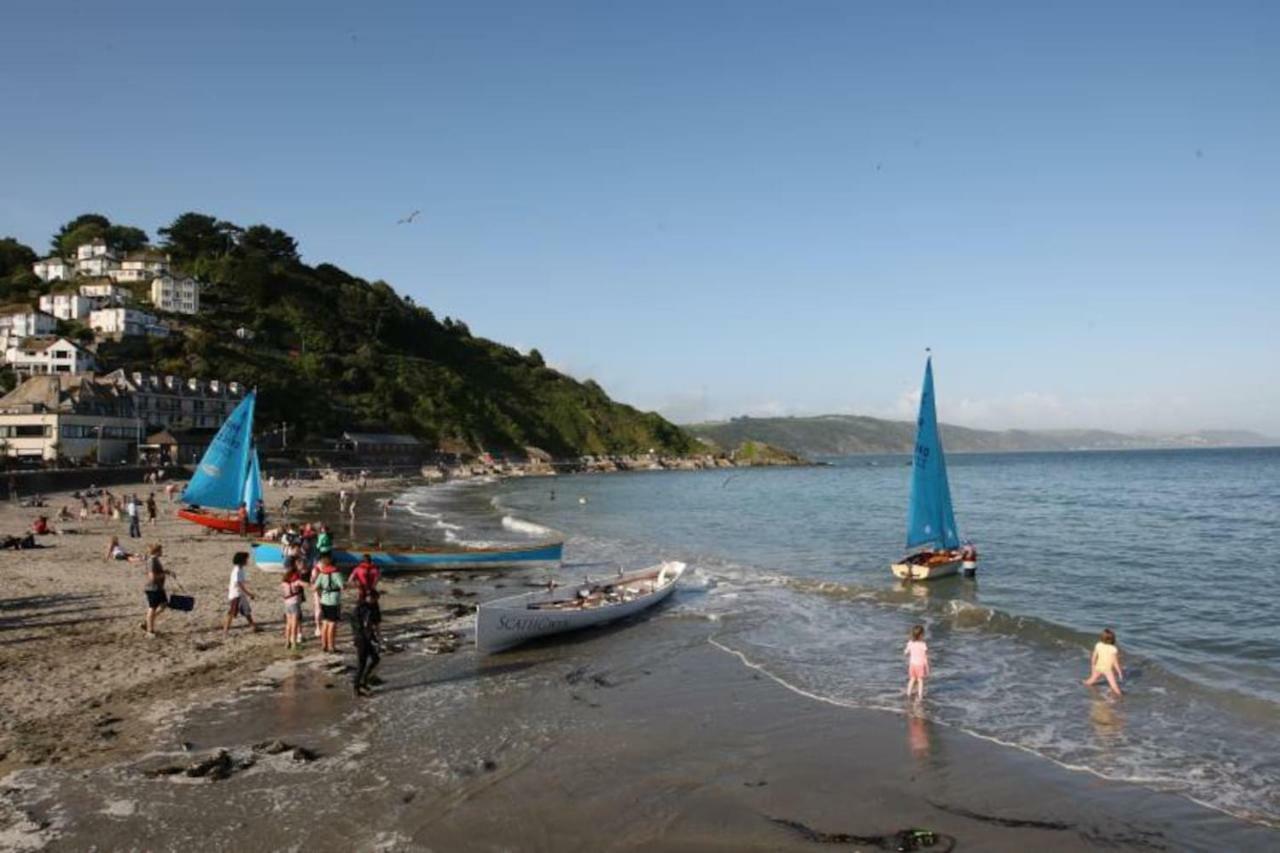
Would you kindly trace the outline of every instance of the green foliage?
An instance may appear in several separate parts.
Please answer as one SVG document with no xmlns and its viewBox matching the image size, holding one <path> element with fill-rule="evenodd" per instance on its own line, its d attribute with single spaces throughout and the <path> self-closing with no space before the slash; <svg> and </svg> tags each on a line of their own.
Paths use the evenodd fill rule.
<svg viewBox="0 0 1280 853">
<path fill-rule="evenodd" d="M 95 213 L 85 213 L 64 224 L 51 240 L 51 246 L 55 255 L 69 258 L 74 256 L 79 246 L 97 239 L 102 239 L 112 248 L 119 252 L 128 252 L 142 248 L 149 244 L 149 239 L 145 231 L 134 226 L 112 224 L 106 216 Z"/>
<path fill-rule="evenodd" d="M 688 453 L 695 448 L 691 437 L 661 417 L 612 402 L 596 382 L 581 383 L 547 367 L 540 354 L 523 355 L 510 347 L 472 336 L 465 323 L 447 318 L 442 323 L 427 309 L 400 297 L 388 283 L 357 278 L 328 263 L 311 267 L 300 262 L 295 240 L 284 232 L 261 224 L 244 229 L 207 215 L 187 212 L 159 232 L 176 264 L 206 280 L 201 314 L 191 319 L 186 333 L 161 340 L 132 338 L 99 346 L 99 360 L 115 366 L 239 381 L 259 389 L 259 421 L 264 429 L 286 420 L 302 439 L 317 439 L 360 428 L 412 433 L 428 441 L 461 441 L 477 449 L 518 450 L 531 444 L 557 455 L 644 452 Z M 252 340 L 241 340 L 234 332 L 242 327 L 252 332 Z"/>
</svg>

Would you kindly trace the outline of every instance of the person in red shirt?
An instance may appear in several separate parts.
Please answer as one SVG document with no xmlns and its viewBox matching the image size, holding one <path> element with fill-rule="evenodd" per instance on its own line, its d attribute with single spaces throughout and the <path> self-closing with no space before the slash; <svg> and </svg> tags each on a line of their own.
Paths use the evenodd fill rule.
<svg viewBox="0 0 1280 853">
<path fill-rule="evenodd" d="M 368 604 L 370 611 L 369 621 L 376 633 L 380 631 L 381 614 L 379 604 L 380 593 L 377 587 L 380 577 L 380 570 L 373 562 L 369 553 L 364 553 L 361 561 L 353 570 L 348 579 L 348 583 L 356 585 L 358 593 L 358 601 Z"/>
</svg>

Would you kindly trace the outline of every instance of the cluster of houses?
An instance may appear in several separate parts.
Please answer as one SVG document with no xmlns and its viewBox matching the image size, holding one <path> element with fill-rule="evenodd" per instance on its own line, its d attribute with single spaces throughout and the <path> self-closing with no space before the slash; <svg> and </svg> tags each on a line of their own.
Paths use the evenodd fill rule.
<svg viewBox="0 0 1280 853">
<path fill-rule="evenodd" d="M 0 307 L 0 360 L 21 377 L 54 374 L 78 375 L 98 369 L 93 352 L 75 341 L 56 335 L 59 321 L 76 321 L 88 327 L 97 339 L 119 339 L 132 336 L 167 337 L 171 328 L 152 311 L 192 315 L 200 311 L 200 285 L 195 279 L 173 272 L 167 255 L 151 248 L 120 254 L 99 238 L 79 246 L 74 261 L 52 255 L 33 264 L 34 275 L 52 284 L 50 292 L 40 297 L 38 306 L 16 305 Z M 148 285 L 150 311 L 136 305 L 135 295 L 140 285 Z"/>
<path fill-rule="evenodd" d="M 243 398 L 245 390 L 239 383 L 202 380 L 119 370 L 104 374 L 62 372 L 32 376 L 0 399 L 0 455 L 35 464 L 60 460 L 114 464 L 130 461 L 149 454 L 158 462 L 189 463 L 203 451 L 217 430 Z"/>
</svg>

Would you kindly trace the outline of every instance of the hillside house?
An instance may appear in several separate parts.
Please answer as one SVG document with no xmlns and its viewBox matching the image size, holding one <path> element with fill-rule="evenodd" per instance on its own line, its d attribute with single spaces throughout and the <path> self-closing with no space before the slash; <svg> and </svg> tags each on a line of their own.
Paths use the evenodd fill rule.
<svg viewBox="0 0 1280 853">
<path fill-rule="evenodd" d="M 199 284 L 195 279 L 183 276 L 174 276 L 166 273 L 155 278 L 151 283 L 151 301 L 160 310 L 177 313 L 192 314 L 198 313 L 200 292 Z"/>
<path fill-rule="evenodd" d="M 135 308 L 123 307 L 113 307 L 93 310 L 89 316 L 89 326 L 99 335 L 117 338 L 136 336 L 167 337 L 170 329 L 153 315 Z"/>
<path fill-rule="evenodd" d="M 134 453 L 140 435 L 139 422 L 132 416 L 128 398 L 111 385 L 94 382 L 91 378 L 71 374 L 38 375 L 28 379 L 0 399 L 0 451 L 8 456 L 40 460 L 53 460 L 59 457 L 80 460 L 91 457 L 110 464 L 127 461 Z"/>
<path fill-rule="evenodd" d="M 41 296 L 39 300 L 40 310 L 60 320 L 74 321 L 81 321 L 87 319 L 90 313 L 95 307 L 99 307 L 99 302 L 91 297 L 86 297 L 74 290 L 63 290 Z"/>
<path fill-rule="evenodd" d="M 120 267 L 110 273 L 111 278 L 118 282 L 143 282 L 168 272 L 169 268 L 169 255 L 155 249 L 143 249 L 126 254 L 120 263 Z"/>
<path fill-rule="evenodd" d="M 101 377 L 100 381 L 111 384 L 131 400 L 134 414 L 149 428 L 215 428 L 220 426 L 244 397 L 244 389 L 241 383 L 157 375 L 117 370 Z"/>
<path fill-rule="evenodd" d="M 8 365 L 20 376 L 55 374 L 77 374 L 91 372 L 96 368 L 95 358 L 92 353 L 64 337 L 28 337 L 16 341 L 5 350 L 4 357 Z"/>
<path fill-rule="evenodd" d="M 32 268 L 35 275 L 43 281 L 47 282 L 59 280 L 71 280 L 75 275 L 75 266 L 70 262 L 60 257 L 50 256 L 39 260 L 34 263 Z"/>
</svg>

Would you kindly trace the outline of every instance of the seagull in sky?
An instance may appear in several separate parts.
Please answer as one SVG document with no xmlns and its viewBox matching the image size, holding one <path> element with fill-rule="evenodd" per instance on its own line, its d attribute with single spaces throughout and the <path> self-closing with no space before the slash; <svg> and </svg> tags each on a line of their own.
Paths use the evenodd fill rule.
<svg viewBox="0 0 1280 853">
<path fill-rule="evenodd" d="M 412 213 L 405 217 L 397 220 L 397 224 L 408 224 L 413 222 L 416 217 L 420 214 L 421 210 L 416 210 L 412 212 Z"/>
</svg>

